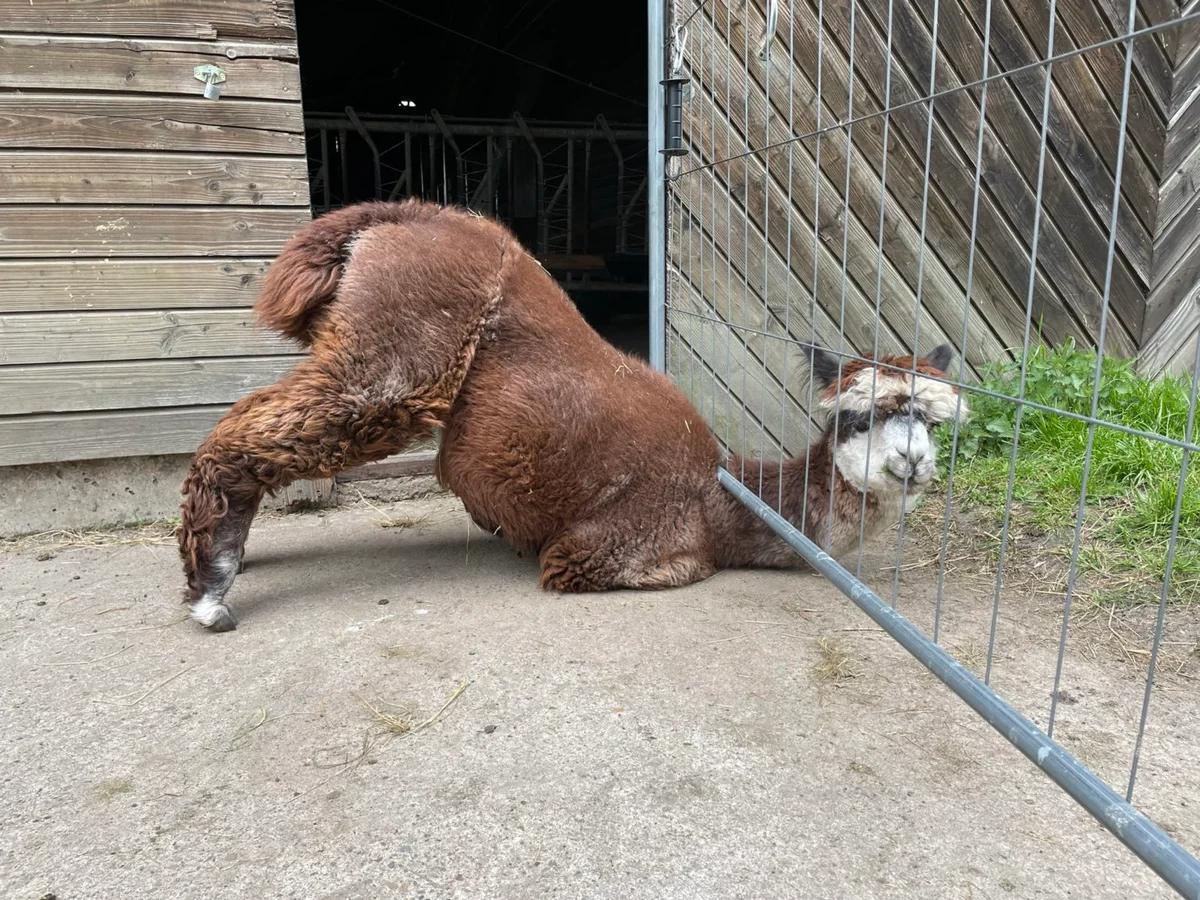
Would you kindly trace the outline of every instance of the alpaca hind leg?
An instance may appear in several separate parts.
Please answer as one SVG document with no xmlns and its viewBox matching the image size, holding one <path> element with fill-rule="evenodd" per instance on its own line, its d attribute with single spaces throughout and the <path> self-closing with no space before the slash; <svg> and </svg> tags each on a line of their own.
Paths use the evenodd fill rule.
<svg viewBox="0 0 1200 900">
<path fill-rule="evenodd" d="M 244 545 L 261 497 L 260 493 L 251 498 L 233 496 L 229 498 L 227 511 L 214 527 L 208 577 L 204 581 L 204 591 L 192 605 L 191 616 L 209 629 L 218 632 L 236 628 L 236 620 L 225 599 L 236 577 L 243 569 Z"/>
<path fill-rule="evenodd" d="M 541 568 L 540 585 L 543 589 L 572 593 L 607 590 L 615 587 L 614 579 L 620 568 L 620 562 L 576 533 L 568 532 L 550 541 L 540 552 L 539 561 Z"/>
<path fill-rule="evenodd" d="M 702 555 L 689 551 L 684 551 L 654 561 L 639 570 L 635 569 L 627 572 L 623 580 L 622 587 L 641 590 L 652 590 L 683 586 L 707 579 L 716 573 L 716 566 Z"/>
<path fill-rule="evenodd" d="M 216 526 L 213 536 L 212 572 L 204 592 L 192 606 L 192 616 L 211 630 L 218 632 L 235 629 L 237 620 L 224 600 L 236 577 L 245 571 L 245 545 L 252 522 L 258 510 L 263 492 L 261 489 L 248 499 L 236 496 L 230 497 L 227 511 Z"/>
<path fill-rule="evenodd" d="M 262 495 L 302 478 L 328 477 L 343 468 L 385 457 L 401 449 L 414 438 L 430 431 L 428 404 L 416 396 L 397 402 L 370 402 L 361 391 L 351 391 L 315 366 L 303 364 L 282 382 L 249 395 L 235 405 L 196 452 L 183 488 L 182 520 L 178 535 L 187 581 L 186 601 L 192 604 L 192 616 L 213 630 L 228 630 L 237 624 L 225 600 L 240 567 L 245 538 Z"/>
<path fill-rule="evenodd" d="M 703 580 L 715 573 L 715 567 L 707 554 L 688 548 L 663 553 L 640 547 L 634 542 L 608 541 L 590 542 L 585 534 L 569 532 L 551 541 L 539 555 L 542 569 L 540 584 L 545 589 L 571 593 L 623 589 L 650 590 L 681 586 Z"/>
<path fill-rule="evenodd" d="M 247 516 L 244 516 L 244 525 L 241 531 L 238 542 L 239 551 L 238 554 L 238 563 L 236 574 L 240 575 L 244 573 L 246 568 L 245 551 L 245 547 L 252 522 L 257 514 L 261 500 L 262 495 L 261 492 L 253 502 Z"/>
</svg>

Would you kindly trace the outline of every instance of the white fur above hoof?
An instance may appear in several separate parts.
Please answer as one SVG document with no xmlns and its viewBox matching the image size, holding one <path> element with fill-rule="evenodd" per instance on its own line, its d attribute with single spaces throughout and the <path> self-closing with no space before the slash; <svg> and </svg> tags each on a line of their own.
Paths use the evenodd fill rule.
<svg viewBox="0 0 1200 900">
<path fill-rule="evenodd" d="M 216 632 L 230 631 L 236 629 L 237 621 L 229 607 L 222 602 L 203 596 L 191 606 L 191 617 L 210 630 Z"/>
</svg>

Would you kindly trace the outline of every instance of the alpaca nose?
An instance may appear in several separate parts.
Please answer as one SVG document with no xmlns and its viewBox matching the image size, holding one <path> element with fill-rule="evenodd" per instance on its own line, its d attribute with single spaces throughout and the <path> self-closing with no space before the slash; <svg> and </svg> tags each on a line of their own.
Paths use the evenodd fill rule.
<svg viewBox="0 0 1200 900">
<path fill-rule="evenodd" d="M 909 433 L 906 441 L 900 448 L 902 457 L 914 468 L 929 455 L 930 449 L 928 435 L 923 428 L 915 427 Z"/>
</svg>

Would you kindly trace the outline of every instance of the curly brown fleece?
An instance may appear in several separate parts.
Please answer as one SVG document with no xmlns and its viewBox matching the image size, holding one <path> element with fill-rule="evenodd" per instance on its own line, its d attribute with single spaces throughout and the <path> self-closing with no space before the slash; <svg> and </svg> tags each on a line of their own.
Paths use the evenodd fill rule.
<svg viewBox="0 0 1200 900">
<path fill-rule="evenodd" d="M 588 326 L 559 286 L 501 225 L 466 212 L 410 201 L 357 205 L 326 215 L 309 224 L 289 242 L 269 271 L 256 309 L 263 323 L 310 346 L 312 354 L 282 380 L 237 402 L 198 449 L 185 482 L 179 542 L 194 616 L 216 631 L 236 626 L 225 599 L 240 565 L 246 535 L 262 495 L 299 478 L 329 477 L 340 469 L 394 454 L 417 437 L 444 430 L 437 474 L 481 527 L 540 557 L 542 586 L 564 591 L 667 587 L 701 580 L 726 565 L 785 565 L 793 561 L 785 546 L 717 486 L 720 449 L 697 411 L 669 379 L 606 343 Z M 811 448 L 811 483 L 846 488 L 832 467 L 827 436 Z M 819 535 L 827 509 L 859 511 L 855 501 L 813 503 L 805 530 Z M 774 491 L 771 475 L 746 481 Z M 789 477 L 802 458 L 775 475 Z"/>
</svg>

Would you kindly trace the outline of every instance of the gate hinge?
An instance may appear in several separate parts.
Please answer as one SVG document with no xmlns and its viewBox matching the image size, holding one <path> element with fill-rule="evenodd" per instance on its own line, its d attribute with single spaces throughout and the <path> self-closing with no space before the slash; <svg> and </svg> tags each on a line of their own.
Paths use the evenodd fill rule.
<svg viewBox="0 0 1200 900">
<path fill-rule="evenodd" d="M 662 153 L 667 156 L 675 156 L 686 155 L 687 151 L 683 144 L 682 123 L 683 87 L 690 79 L 680 76 L 667 77 L 661 83 L 664 87 L 665 116 L 664 114 L 665 132 Z"/>
</svg>

